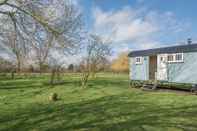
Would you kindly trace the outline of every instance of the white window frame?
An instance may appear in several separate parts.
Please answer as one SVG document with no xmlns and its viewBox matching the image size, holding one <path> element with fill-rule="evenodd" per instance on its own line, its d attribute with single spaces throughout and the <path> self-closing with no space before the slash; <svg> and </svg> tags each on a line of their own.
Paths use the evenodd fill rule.
<svg viewBox="0 0 197 131">
<path fill-rule="evenodd" d="M 176 53 L 172 54 L 168 54 L 167 59 L 168 63 L 179 63 L 184 62 L 184 54 L 182 53 Z M 178 55 L 181 55 L 182 56 L 180 60 L 176 60 L 176 56 Z M 170 61 L 168 60 L 168 56 L 172 56 L 172 61 Z"/>
<path fill-rule="evenodd" d="M 143 57 L 135 57 L 135 64 L 142 64 L 143 62 Z M 140 61 L 137 61 L 138 58 Z"/>
<path fill-rule="evenodd" d="M 175 62 L 175 57 L 174 56 L 176 55 L 172 54 L 168 54 L 167 56 L 167 61 L 168 63 L 172 63 Z M 168 57 L 171 56 L 172 56 L 172 60 L 169 60 Z"/>
<path fill-rule="evenodd" d="M 183 53 L 176 53 L 175 56 L 175 61 L 178 62 L 183 62 L 183 56 L 184 58 Z M 178 55 L 181 55 L 181 59 L 180 60 L 176 60 L 176 56 Z"/>
</svg>

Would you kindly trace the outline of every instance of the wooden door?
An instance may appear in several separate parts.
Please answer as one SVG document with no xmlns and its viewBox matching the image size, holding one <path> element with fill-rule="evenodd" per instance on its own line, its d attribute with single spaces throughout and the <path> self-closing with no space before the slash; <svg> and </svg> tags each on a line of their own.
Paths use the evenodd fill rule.
<svg viewBox="0 0 197 131">
<path fill-rule="evenodd" d="M 156 79 L 156 75 L 155 75 L 157 71 L 157 56 L 150 56 L 149 65 L 149 79 L 151 80 L 155 80 Z"/>
</svg>

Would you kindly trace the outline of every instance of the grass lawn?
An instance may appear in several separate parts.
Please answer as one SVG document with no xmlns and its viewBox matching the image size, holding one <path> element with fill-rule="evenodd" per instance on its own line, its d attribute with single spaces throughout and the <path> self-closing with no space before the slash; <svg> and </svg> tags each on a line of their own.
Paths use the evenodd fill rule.
<svg viewBox="0 0 197 131">
<path fill-rule="evenodd" d="M 91 80 L 87 89 L 83 89 L 79 87 L 79 77 L 75 75 L 68 75 L 64 77 L 66 83 L 63 85 L 59 85 L 52 87 L 45 84 L 47 80 L 46 76 L 34 78 L 10 80 L 0 79 L 0 130 L 11 131 L 43 131 L 47 130 L 56 131 L 67 131 L 71 130 L 82 131 L 114 131 L 119 130 L 148 131 L 197 131 L 197 96 L 180 94 L 165 92 L 147 92 L 131 88 L 128 87 L 128 75 L 100 74 L 96 80 Z M 49 95 L 54 92 L 57 93 L 60 99 L 56 102 L 49 101 Z"/>
</svg>

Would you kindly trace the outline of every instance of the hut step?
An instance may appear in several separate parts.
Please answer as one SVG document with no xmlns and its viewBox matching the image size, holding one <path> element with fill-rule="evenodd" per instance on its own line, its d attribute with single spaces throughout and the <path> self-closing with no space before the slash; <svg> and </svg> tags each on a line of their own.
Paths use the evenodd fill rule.
<svg viewBox="0 0 197 131">
<path fill-rule="evenodd" d="M 157 85 L 155 84 L 144 84 L 142 88 L 144 89 L 148 89 L 153 90 L 157 88 Z"/>
</svg>

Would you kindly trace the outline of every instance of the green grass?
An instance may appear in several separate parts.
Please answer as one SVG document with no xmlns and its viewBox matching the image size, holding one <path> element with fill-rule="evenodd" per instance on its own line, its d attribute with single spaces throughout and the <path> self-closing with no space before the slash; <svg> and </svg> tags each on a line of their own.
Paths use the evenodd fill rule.
<svg viewBox="0 0 197 131">
<path fill-rule="evenodd" d="M 40 77 L 29 77 L 29 79 L 19 79 L 13 80 L 0 79 L 0 130 L 11 131 L 43 131 L 48 130 L 55 131 L 53 130 L 62 131 L 76 130 L 83 131 L 114 131 L 118 130 L 149 131 L 197 131 L 197 96 L 163 92 L 146 92 L 139 89 L 129 88 L 128 85 L 128 75 L 99 74 L 97 79 L 91 80 L 87 88 L 85 89 L 80 88 L 79 83 L 79 76 L 73 75 L 67 75 L 64 77 L 65 81 L 65 85 L 59 85 L 52 87 L 46 84 L 48 80 L 47 75 Z M 56 102 L 49 101 L 49 97 L 51 93 L 57 93 L 60 99 Z"/>
</svg>

